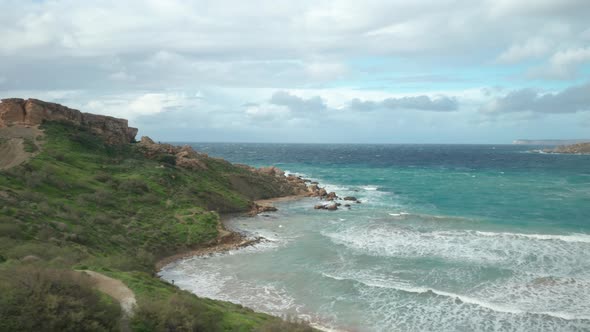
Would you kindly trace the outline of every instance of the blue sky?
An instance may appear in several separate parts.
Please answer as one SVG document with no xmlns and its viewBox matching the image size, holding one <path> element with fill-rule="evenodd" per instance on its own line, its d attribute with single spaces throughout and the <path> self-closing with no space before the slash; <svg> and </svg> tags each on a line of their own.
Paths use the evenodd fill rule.
<svg viewBox="0 0 590 332">
<path fill-rule="evenodd" d="M 2 0 L 0 6 L 0 97 L 36 98 L 60 103 L 84 111 L 126 118 L 144 134 L 161 141 L 300 142 L 335 143 L 508 143 L 517 138 L 590 138 L 590 0 L 535 0 L 345 1 L 245 1 L 139 0 L 120 1 L 30 0 Z"/>
</svg>

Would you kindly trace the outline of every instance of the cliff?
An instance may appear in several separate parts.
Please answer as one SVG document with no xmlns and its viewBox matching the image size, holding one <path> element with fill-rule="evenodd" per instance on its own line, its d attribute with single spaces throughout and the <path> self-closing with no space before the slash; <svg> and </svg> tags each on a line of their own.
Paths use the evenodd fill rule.
<svg viewBox="0 0 590 332">
<path fill-rule="evenodd" d="M 0 128 L 17 125 L 32 126 L 36 126 L 41 124 L 45 121 L 63 121 L 88 128 L 93 132 L 101 136 L 110 144 L 125 144 L 133 141 L 139 129 L 128 126 L 128 120 L 106 116 L 80 112 L 79 110 L 69 108 L 59 104 L 46 102 L 35 99 L 30 99 L 26 100 L 17 98 L 2 99 L 0 103 Z"/>
</svg>

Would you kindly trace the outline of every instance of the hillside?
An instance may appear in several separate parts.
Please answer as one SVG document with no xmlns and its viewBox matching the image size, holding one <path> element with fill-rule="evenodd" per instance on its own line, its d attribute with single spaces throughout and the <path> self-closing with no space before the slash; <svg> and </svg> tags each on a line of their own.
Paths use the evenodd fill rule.
<svg viewBox="0 0 590 332">
<path fill-rule="evenodd" d="M 112 298 L 96 292 L 88 278 L 78 276 L 73 270 L 92 270 L 122 281 L 136 294 L 138 306 L 130 325 L 133 331 L 200 331 L 307 330 L 304 326 L 282 322 L 276 318 L 228 303 L 199 298 L 162 281 L 154 276 L 154 263 L 163 257 L 220 241 L 220 214 L 232 212 L 246 212 L 256 207 L 252 201 L 257 199 L 300 194 L 307 189 L 302 182 L 267 170 L 258 170 L 209 157 L 187 148 L 156 144 L 147 139 L 135 145 L 125 126 L 114 127 L 119 134 L 114 135 L 105 122 L 91 122 L 63 117 L 58 104 L 35 102 L 48 116 L 39 120 L 39 134 L 28 138 L 29 153 L 20 165 L 9 164 L 0 171 L 0 329 L 13 331 L 42 330 L 78 331 L 117 330 L 120 313 Z M 12 120 L 1 113 L 3 133 L 37 125 L 24 118 Z M 14 138 L 0 139 L 0 151 L 15 151 Z M 22 105 L 22 99 L 13 104 Z"/>
</svg>

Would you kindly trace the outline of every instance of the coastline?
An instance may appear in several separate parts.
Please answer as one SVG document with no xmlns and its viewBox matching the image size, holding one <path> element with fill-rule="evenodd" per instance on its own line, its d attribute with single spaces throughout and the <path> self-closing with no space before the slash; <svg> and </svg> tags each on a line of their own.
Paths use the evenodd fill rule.
<svg viewBox="0 0 590 332">
<path fill-rule="evenodd" d="M 226 223 L 233 218 L 242 217 L 254 217 L 247 212 L 241 213 L 231 213 L 220 215 L 220 229 L 219 236 L 202 247 L 182 252 L 162 259 L 156 263 L 157 272 L 159 272 L 168 265 L 180 260 L 196 257 L 201 257 L 219 253 L 224 253 L 233 250 L 245 248 L 259 243 L 268 239 L 258 236 L 254 238 L 248 236 L 238 231 L 231 230 L 226 227 Z M 273 203 L 289 202 L 303 199 L 309 197 L 305 195 L 293 195 L 287 196 L 257 200 L 253 201 L 256 205 L 274 207 Z M 310 327 L 323 332 L 347 332 L 348 330 L 334 328 L 322 325 L 322 322 L 308 322 Z M 168 282 L 161 278 L 159 279 Z"/>
<path fill-rule="evenodd" d="M 178 253 L 158 260 L 155 265 L 156 271 L 159 272 L 166 266 L 176 261 L 198 256 L 204 256 L 213 254 L 226 252 L 254 245 L 267 239 L 260 237 L 250 238 L 240 232 L 229 230 L 226 226 L 226 222 L 233 218 L 241 216 L 248 216 L 247 212 L 243 213 L 232 213 L 220 215 L 219 234 L 217 238 L 197 248 L 184 251 Z M 262 206 L 270 206 L 274 203 L 293 201 L 305 198 L 305 195 L 293 195 L 259 200 L 254 201 L 255 204 Z"/>
</svg>

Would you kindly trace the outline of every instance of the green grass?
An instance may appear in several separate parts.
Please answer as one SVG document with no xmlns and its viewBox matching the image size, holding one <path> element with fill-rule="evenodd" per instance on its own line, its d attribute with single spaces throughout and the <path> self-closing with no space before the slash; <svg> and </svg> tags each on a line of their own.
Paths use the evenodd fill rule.
<svg viewBox="0 0 590 332">
<path fill-rule="evenodd" d="M 45 138 L 42 151 L 25 164 L 0 173 L 0 270 L 7 271 L 20 268 L 24 257 L 33 256 L 39 259 L 30 264 L 46 269 L 89 269 L 103 272 L 124 282 L 137 293 L 140 306 L 137 319 L 132 323 L 136 330 L 169 330 L 166 326 L 176 326 L 178 330 L 193 330 L 207 326 L 207 330 L 250 331 L 272 324 L 278 324 L 276 318 L 229 303 L 199 298 L 153 277 L 155 262 L 163 257 L 202 245 L 216 238 L 220 213 L 246 211 L 258 192 L 278 193 L 271 179 L 252 173 L 221 160 L 210 158 L 205 159 L 206 170 L 193 171 L 176 167 L 170 160 L 154 160 L 146 158 L 136 145 L 114 146 L 106 145 L 101 138 L 82 128 L 63 123 L 44 123 Z M 246 190 L 231 185 L 236 177 L 249 184 Z M 24 145 L 29 149 L 37 146 L 33 143 Z M 194 310 L 203 311 L 197 316 Z"/>
</svg>

